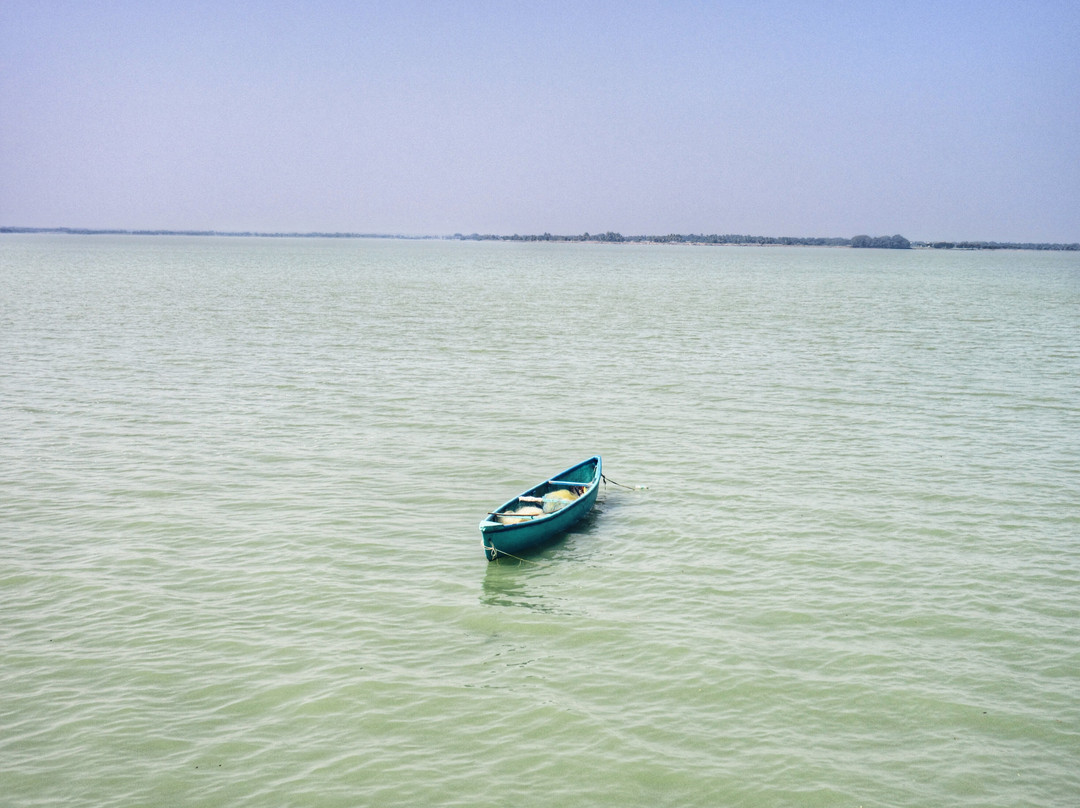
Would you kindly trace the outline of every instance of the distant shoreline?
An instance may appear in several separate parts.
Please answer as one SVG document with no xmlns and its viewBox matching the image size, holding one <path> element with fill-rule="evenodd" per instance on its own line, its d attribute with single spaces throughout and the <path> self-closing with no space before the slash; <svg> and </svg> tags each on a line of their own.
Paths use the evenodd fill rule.
<svg viewBox="0 0 1080 808">
<path fill-rule="evenodd" d="M 850 238 L 796 237 L 780 237 L 737 235 L 672 234 L 661 236 L 642 235 L 626 236 L 610 231 L 602 234 L 554 235 L 547 233 L 536 235 L 455 234 L 451 236 L 416 235 L 342 232 L 269 232 L 245 231 L 96 229 L 90 228 L 0 226 L 0 234 L 118 235 L 141 236 L 198 236 L 276 238 L 318 238 L 431 240 L 550 242 L 713 245 L 718 246 L 812 246 L 898 249 L 1016 250 L 1080 251 L 1080 243 L 1051 243 L 976 241 L 910 241 L 900 235 L 871 237 L 862 235 Z"/>
</svg>

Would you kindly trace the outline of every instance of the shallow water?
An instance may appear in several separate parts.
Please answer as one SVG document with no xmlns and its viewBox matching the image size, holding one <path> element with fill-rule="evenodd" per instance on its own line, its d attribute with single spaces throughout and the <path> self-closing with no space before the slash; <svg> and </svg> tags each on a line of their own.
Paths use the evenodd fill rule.
<svg viewBox="0 0 1080 808">
<path fill-rule="evenodd" d="M 1080 790 L 1080 258 L 1077 254 L 164 237 L 0 236 L 0 790 L 16 805 L 704 805 L 1068 806 Z M 606 487 L 592 516 L 559 544 L 522 564 L 485 562 L 476 525 L 485 512 L 536 481 L 597 452 L 610 479 L 646 490 Z"/>
</svg>

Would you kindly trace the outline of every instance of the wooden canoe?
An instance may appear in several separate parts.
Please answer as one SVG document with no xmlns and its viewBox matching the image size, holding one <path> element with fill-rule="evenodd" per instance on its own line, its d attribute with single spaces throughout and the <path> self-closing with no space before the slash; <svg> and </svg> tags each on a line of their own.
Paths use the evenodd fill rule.
<svg viewBox="0 0 1080 808">
<path fill-rule="evenodd" d="M 488 515 L 479 525 L 485 553 L 489 561 L 505 556 L 519 557 L 551 543 L 590 512 L 597 498 L 602 471 L 601 456 L 594 456 L 565 470 L 509 500 Z"/>
</svg>

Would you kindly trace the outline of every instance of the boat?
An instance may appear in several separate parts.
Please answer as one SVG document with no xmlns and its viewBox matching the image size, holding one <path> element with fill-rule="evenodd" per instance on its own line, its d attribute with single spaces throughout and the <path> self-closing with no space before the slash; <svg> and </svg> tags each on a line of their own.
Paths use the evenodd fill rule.
<svg viewBox="0 0 1080 808">
<path fill-rule="evenodd" d="M 602 458 L 597 455 L 568 468 L 556 475 L 512 498 L 486 516 L 479 524 L 485 554 L 490 562 L 504 556 L 519 557 L 548 545 L 588 514 L 595 504 L 602 475 Z"/>
</svg>

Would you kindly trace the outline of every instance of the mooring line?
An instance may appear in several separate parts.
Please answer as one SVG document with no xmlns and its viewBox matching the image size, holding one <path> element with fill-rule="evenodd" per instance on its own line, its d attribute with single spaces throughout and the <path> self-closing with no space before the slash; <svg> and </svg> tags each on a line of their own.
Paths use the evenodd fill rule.
<svg viewBox="0 0 1080 808">
<path fill-rule="evenodd" d="M 649 487 L 645 486 L 637 486 L 633 487 L 624 485 L 613 480 L 610 480 L 607 476 L 602 474 L 601 476 L 602 480 L 606 483 L 610 483 L 619 487 L 623 488 L 627 490 L 645 490 Z"/>
<path fill-rule="evenodd" d="M 498 564 L 501 557 L 504 556 L 517 560 L 518 562 L 532 564 L 539 566 L 548 566 L 551 564 L 531 560 L 519 557 L 501 550 L 495 550 L 496 555 L 493 561 Z"/>
</svg>

